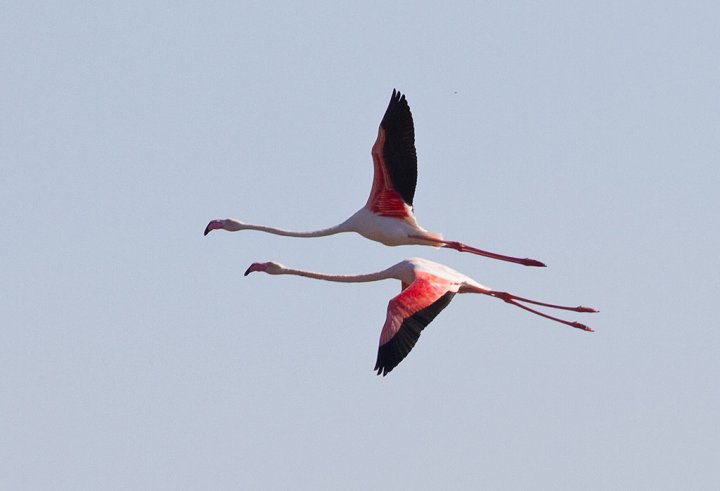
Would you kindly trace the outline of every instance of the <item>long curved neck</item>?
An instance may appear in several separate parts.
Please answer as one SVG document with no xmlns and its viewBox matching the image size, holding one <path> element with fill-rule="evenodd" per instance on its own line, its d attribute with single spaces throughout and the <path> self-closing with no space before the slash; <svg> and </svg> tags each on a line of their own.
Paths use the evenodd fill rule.
<svg viewBox="0 0 720 491">
<path fill-rule="evenodd" d="M 388 270 L 378 272 L 354 275 L 344 275 L 330 274 L 308 271 L 289 268 L 283 268 L 283 269 L 273 274 L 279 274 L 293 275 L 328 281 L 349 283 L 370 282 L 393 278 Z"/>
<path fill-rule="evenodd" d="M 228 220 L 226 230 L 232 231 L 247 230 L 255 230 L 276 235 L 294 237 L 307 238 L 328 236 L 349 231 L 344 224 L 345 223 L 323 229 L 311 231 L 296 231 L 288 230 L 267 226 L 242 223 L 234 220 Z"/>
</svg>

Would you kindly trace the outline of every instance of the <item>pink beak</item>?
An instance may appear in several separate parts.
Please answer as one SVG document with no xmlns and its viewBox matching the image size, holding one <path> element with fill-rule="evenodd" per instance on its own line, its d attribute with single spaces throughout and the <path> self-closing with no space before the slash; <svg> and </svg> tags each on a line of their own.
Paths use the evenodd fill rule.
<svg viewBox="0 0 720 491">
<path fill-rule="evenodd" d="M 249 266 L 249 268 L 245 271 L 244 276 L 246 276 L 253 272 L 260 271 L 265 271 L 267 267 L 267 263 L 254 263 Z"/>
<path fill-rule="evenodd" d="M 204 231 L 204 236 L 206 236 L 209 232 L 218 228 L 219 228 L 219 225 L 217 220 L 211 220 L 213 221 L 209 222 Z"/>
</svg>

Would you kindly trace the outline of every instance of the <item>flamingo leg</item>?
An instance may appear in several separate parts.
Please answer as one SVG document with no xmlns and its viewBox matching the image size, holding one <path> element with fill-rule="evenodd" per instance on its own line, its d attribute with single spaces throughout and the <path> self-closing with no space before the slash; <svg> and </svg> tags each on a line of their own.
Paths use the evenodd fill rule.
<svg viewBox="0 0 720 491">
<path fill-rule="evenodd" d="M 525 298 L 514 295 L 507 292 L 494 292 L 498 298 L 502 298 L 504 300 L 508 297 L 511 299 L 516 301 L 558 309 L 587 313 L 596 313 L 599 311 L 591 307 L 581 306 L 573 307 L 547 303 L 537 301 L 530 299 Z"/>
<path fill-rule="evenodd" d="M 518 302 L 524 302 L 559 309 L 590 313 L 597 312 L 597 310 L 587 307 L 582 306 L 574 307 L 563 306 L 535 301 L 516 296 L 507 292 L 490 291 L 485 293 L 496 298 L 502 299 L 505 302 L 513 305 L 535 314 L 560 323 L 589 332 L 595 332 L 588 326 L 578 322 L 573 322 L 549 315 L 529 307 Z"/>
<path fill-rule="evenodd" d="M 527 266 L 541 267 L 545 267 L 546 265 L 540 261 L 529 258 L 520 258 L 494 253 L 476 248 L 457 241 L 450 241 L 433 239 L 418 236 L 417 238 L 427 241 L 435 242 L 439 247 L 450 248 L 462 252 L 468 252 L 490 258 L 519 264 Z"/>
</svg>

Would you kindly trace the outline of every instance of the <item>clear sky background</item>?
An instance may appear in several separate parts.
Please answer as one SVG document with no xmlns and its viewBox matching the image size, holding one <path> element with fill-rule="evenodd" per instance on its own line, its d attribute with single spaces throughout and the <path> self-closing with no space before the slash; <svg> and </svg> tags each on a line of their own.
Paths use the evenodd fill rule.
<svg viewBox="0 0 720 491">
<path fill-rule="evenodd" d="M 717 311 L 719 289 L 720 9 L 715 2 L 622 1 L 598 2 L 81 2 L 5 2 L 0 17 L 0 416 L 0 488 L 17 489 L 717 489 L 720 485 L 720 328 Z M 480 248 L 546 261 L 548 269 L 526 268 L 457 252 L 419 247 L 388 248 L 352 234 L 304 241 L 252 232 L 201 234 L 209 219 L 228 217 L 294 229 L 317 229 L 341 222 L 366 202 L 372 175 L 370 148 L 393 87 L 406 93 L 415 119 L 419 172 L 415 211 L 421 226 Z M 460 295 L 425 331 L 411 355 L 385 379 L 372 372 L 387 301 L 400 290 L 397 281 L 355 285 L 241 273 L 253 261 L 276 260 L 291 266 L 335 273 L 375 272 L 411 255 L 440 261 L 492 287 L 545 301 L 596 306 L 600 315 L 569 314 L 598 331 L 586 333 L 547 321 L 491 298 Z"/>
</svg>

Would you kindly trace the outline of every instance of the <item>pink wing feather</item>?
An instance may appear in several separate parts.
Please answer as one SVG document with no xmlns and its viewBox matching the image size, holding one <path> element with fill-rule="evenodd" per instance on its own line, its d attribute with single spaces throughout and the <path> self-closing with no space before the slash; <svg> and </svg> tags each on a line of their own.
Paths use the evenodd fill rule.
<svg viewBox="0 0 720 491">
<path fill-rule="evenodd" d="M 401 362 L 413 348 L 422 331 L 449 303 L 456 292 L 452 288 L 453 282 L 430 274 L 416 271 L 415 276 L 415 281 L 389 302 L 386 320 L 381 333 L 377 360 L 375 370 L 385 375 Z"/>
</svg>

